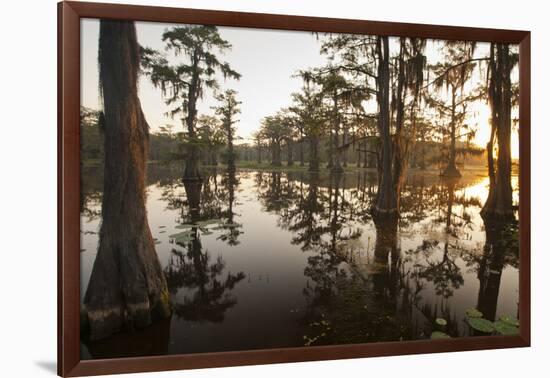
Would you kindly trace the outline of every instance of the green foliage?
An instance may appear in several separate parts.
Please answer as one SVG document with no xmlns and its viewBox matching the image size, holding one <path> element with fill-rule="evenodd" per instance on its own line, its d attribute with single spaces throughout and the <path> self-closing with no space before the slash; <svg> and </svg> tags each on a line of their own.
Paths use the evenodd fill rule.
<svg viewBox="0 0 550 378">
<path fill-rule="evenodd" d="M 497 333 L 501 334 L 502 335 L 509 335 L 507 336 L 515 335 L 519 334 L 519 330 L 518 326 L 512 324 L 511 323 L 500 320 L 493 323 L 493 326 Z"/>
<path fill-rule="evenodd" d="M 512 316 L 506 315 L 501 316 L 498 321 L 492 322 L 482 317 L 482 313 L 475 309 L 468 309 L 466 312 L 467 316 L 466 320 L 470 327 L 477 331 L 484 333 L 496 333 L 502 335 L 515 335 L 519 334 L 519 321 Z"/>
<path fill-rule="evenodd" d="M 208 149 L 217 150 L 221 147 L 226 143 L 226 137 L 224 129 L 222 124 L 218 118 L 214 116 L 208 115 L 202 115 L 198 117 L 197 124 L 197 129 L 198 139 L 197 143 L 204 147 Z"/>
<path fill-rule="evenodd" d="M 325 122 L 323 117 L 322 96 L 319 88 L 310 83 L 305 83 L 301 91 L 292 94 L 292 104 L 288 110 L 296 116 L 296 122 L 295 124 L 301 135 L 304 135 L 308 137 L 319 137 L 324 131 Z"/>
<path fill-rule="evenodd" d="M 483 317 L 483 314 L 478 310 L 474 308 L 468 308 L 466 311 L 466 315 L 470 318 L 479 318 Z"/>
<path fill-rule="evenodd" d="M 227 144 L 228 148 L 226 156 L 226 160 L 231 167 L 234 167 L 235 156 L 233 142 L 236 136 L 236 127 L 233 125 L 239 121 L 234 117 L 241 112 L 239 105 L 243 102 L 238 101 L 236 97 L 237 91 L 229 89 L 224 92 L 219 93 L 214 96 L 219 104 L 213 107 L 216 115 L 220 117 L 224 138 Z"/>
<path fill-rule="evenodd" d="M 433 333 L 432 331 L 430 338 L 433 339 L 444 339 L 449 338 L 451 337 L 447 334 L 443 332 L 438 331 L 434 331 Z"/>
<path fill-rule="evenodd" d="M 499 318 L 499 321 L 503 322 L 515 327 L 519 327 L 519 320 L 516 318 L 512 316 L 508 315 L 504 315 Z"/>
<path fill-rule="evenodd" d="M 292 135 L 293 129 L 293 119 L 287 114 L 283 111 L 279 111 L 279 112 L 272 116 L 268 116 L 263 119 L 260 131 L 261 138 L 270 140 L 272 144 L 280 145 L 284 140 L 288 139 Z"/>
<path fill-rule="evenodd" d="M 193 231 L 189 230 L 188 230 L 173 234 L 169 236 L 169 237 L 179 244 L 185 244 L 193 240 L 194 240 L 194 235 Z"/>
<path fill-rule="evenodd" d="M 481 332 L 486 333 L 492 333 L 495 329 L 493 324 L 491 321 L 484 319 L 480 317 L 468 317 L 467 320 L 468 324 L 474 329 Z"/>
<path fill-rule="evenodd" d="M 233 124 L 239 121 L 233 117 L 242 112 L 239 107 L 243 102 L 237 100 L 236 96 L 238 92 L 232 89 L 227 90 L 216 94 L 214 97 L 218 102 L 220 104 L 211 108 L 215 111 L 215 114 L 219 116 L 226 131 L 233 128 Z"/>
<path fill-rule="evenodd" d="M 165 99 L 166 104 L 173 107 L 167 114 L 173 117 L 181 113 L 184 119 L 190 116 L 194 121 L 196 114 L 196 101 L 203 97 L 205 88 L 218 89 L 218 83 L 214 75 L 219 72 L 226 78 L 240 79 L 240 74 L 232 69 L 228 63 L 220 60 L 216 54 L 222 54 L 231 48 L 231 44 L 222 38 L 215 26 L 187 25 L 172 28 L 165 31 L 162 38 L 166 45 L 166 50 L 173 53 L 175 57 L 180 58 L 177 64 L 171 65 L 163 54 L 149 48 L 141 48 L 141 62 L 143 71 L 150 79 L 154 86 L 160 89 Z"/>
</svg>

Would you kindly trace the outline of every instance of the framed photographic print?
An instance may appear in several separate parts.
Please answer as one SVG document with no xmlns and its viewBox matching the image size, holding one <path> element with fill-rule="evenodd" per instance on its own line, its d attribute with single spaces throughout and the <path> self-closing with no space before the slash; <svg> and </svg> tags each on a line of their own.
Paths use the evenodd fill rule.
<svg viewBox="0 0 550 378">
<path fill-rule="evenodd" d="M 59 215 L 59 340 L 59 375 L 72 376 L 530 346 L 530 33 L 518 31 L 62 1 L 59 5 Z"/>
</svg>

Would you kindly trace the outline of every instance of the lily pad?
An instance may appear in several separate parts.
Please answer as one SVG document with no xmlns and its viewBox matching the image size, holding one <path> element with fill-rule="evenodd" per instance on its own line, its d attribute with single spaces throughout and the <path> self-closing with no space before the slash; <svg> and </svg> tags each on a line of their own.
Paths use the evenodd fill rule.
<svg viewBox="0 0 550 378">
<path fill-rule="evenodd" d="M 494 328 L 499 334 L 504 335 L 518 335 L 519 333 L 519 328 L 509 323 L 500 320 L 493 323 Z"/>
<path fill-rule="evenodd" d="M 447 334 L 443 332 L 437 331 L 432 332 L 430 339 L 442 339 L 449 338 L 451 337 Z"/>
<path fill-rule="evenodd" d="M 217 224 L 221 222 L 221 219 L 207 219 L 209 220 L 205 220 L 197 222 L 198 225 L 201 226 L 206 226 L 214 224 Z"/>
<path fill-rule="evenodd" d="M 519 320 L 516 318 L 512 316 L 508 315 L 504 315 L 500 317 L 499 320 L 510 325 L 517 327 L 519 327 Z"/>
<path fill-rule="evenodd" d="M 476 330 L 485 333 L 489 333 L 493 332 L 495 328 L 494 327 L 492 322 L 488 320 L 482 318 L 476 317 L 469 317 L 467 321 L 470 326 L 471 327 Z"/>
<path fill-rule="evenodd" d="M 194 227 L 196 227 L 196 225 L 192 224 L 180 224 L 174 227 L 177 229 L 188 229 Z"/>
<path fill-rule="evenodd" d="M 466 310 L 466 315 L 470 318 L 481 318 L 483 317 L 483 313 L 478 310 L 474 308 L 470 308 Z"/>
<path fill-rule="evenodd" d="M 192 231 L 184 231 L 176 234 L 170 235 L 170 238 L 174 239 L 175 242 L 180 244 L 184 244 L 189 242 L 193 240 L 194 239 Z"/>
<path fill-rule="evenodd" d="M 447 325 L 447 321 L 445 319 L 441 318 L 436 318 L 435 322 L 436 324 L 441 326 L 445 326 Z"/>
<path fill-rule="evenodd" d="M 225 228 L 236 228 L 241 226 L 240 224 L 236 223 L 225 223 L 221 226 Z"/>
</svg>

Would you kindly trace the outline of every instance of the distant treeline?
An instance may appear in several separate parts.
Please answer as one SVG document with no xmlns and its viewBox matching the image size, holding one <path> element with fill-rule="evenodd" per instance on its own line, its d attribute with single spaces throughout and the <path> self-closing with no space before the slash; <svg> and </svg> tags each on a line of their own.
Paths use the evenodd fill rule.
<svg viewBox="0 0 550 378">
<path fill-rule="evenodd" d="M 81 159 L 86 164 L 100 163 L 103 158 L 103 133 L 100 112 L 82 107 L 81 112 Z M 181 134 L 174 131 L 172 126 L 161 126 L 158 131 L 151 132 L 149 138 L 149 161 L 167 162 L 184 160 L 186 155 L 186 144 Z M 431 141 L 427 142 L 417 141 L 411 154 L 410 168 L 427 169 L 441 168 L 445 163 L 444 157 L 449 151 L 445 144 Z M 249 162 L 267 163 L 272 161 L 272 150 L 268 144 L 259 146 L 246 143 L 242 143 L 234 146 L 234 154 L 237 165 L 242 161 Z M 286 164 L 305 166 L 310 159 L 310 144 L 305 140 L 295 142 L 290 146 L 281 150 L 281 160 Z M 343 166 L 349 166 L 365 168 L 376 168 L 377 164 L 376 157 L 370 153 L 365 153 L 362 144 L 357 143 L 357 146 L 353 146 L 343 153 Z M 203 165 L 227 164 L 228 154 L 227 147 L 220 143 L 215 149 L 201 148 L 201 161 Z M 485 150 L 469 148 L 460 158 L 459 164 L 471 166 L 486 166 L 487 159 Z M 330 142 L 328 138 L 321 138 L 320 146 L 326 146 L 318 151 L 320 163 L 328 163 L 330 159 Z M 377 141 L 375 137 L 367 144 L 372 144 L 374 148 Z"/>
</svg>

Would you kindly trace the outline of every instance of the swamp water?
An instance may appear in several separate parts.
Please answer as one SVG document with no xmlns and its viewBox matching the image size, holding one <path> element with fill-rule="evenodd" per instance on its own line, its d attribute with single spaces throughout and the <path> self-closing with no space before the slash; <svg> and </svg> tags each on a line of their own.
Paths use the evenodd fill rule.
<svg viewBox="0 0 550 378">
<path fill-rule="evenodd" d="M 160 165 L 148 165 L 147 205 L 149 224 L 156 243 L 156 250 L 164 270 L 174 308 L 171 318 L 135 332 L 122 332 L 102 341 L 81 343 L 82 359 L 228 351 L 303 346 L 426 339 L 435 331 L 442 331 L 454 338 L 479 334 L 466 323 L 466 309 L 478 308 L 486 319 L 493 321 L 504 315 L 518 316 L 518 243 L 500 243 L 478 214 L 488 192 L 488 179 L 482 171 L 468 171 L 458 180 L 444 181 L 435 173 L 410 172 L 401 200 L 401 216 L 398 223 L 375 224 L 369 212 L 376 190 L 376 172 L 363 170 L 336 176 L 295 171 L 240 171 L 232 175 L 220 169 L 206 171 L 201 184 L 184 187 L 180 170 Z M 99 228 L 101 220 L 101 169 L 84 167 L 82 174 L 81 238 L 81 298 L 85 292 L 97 250 Z M 446 319 L 444 328 L 436 324 L 436 319 Z M 517 190 L 517 177 L 513 177 L 513 186 Z"/>
</svg>

